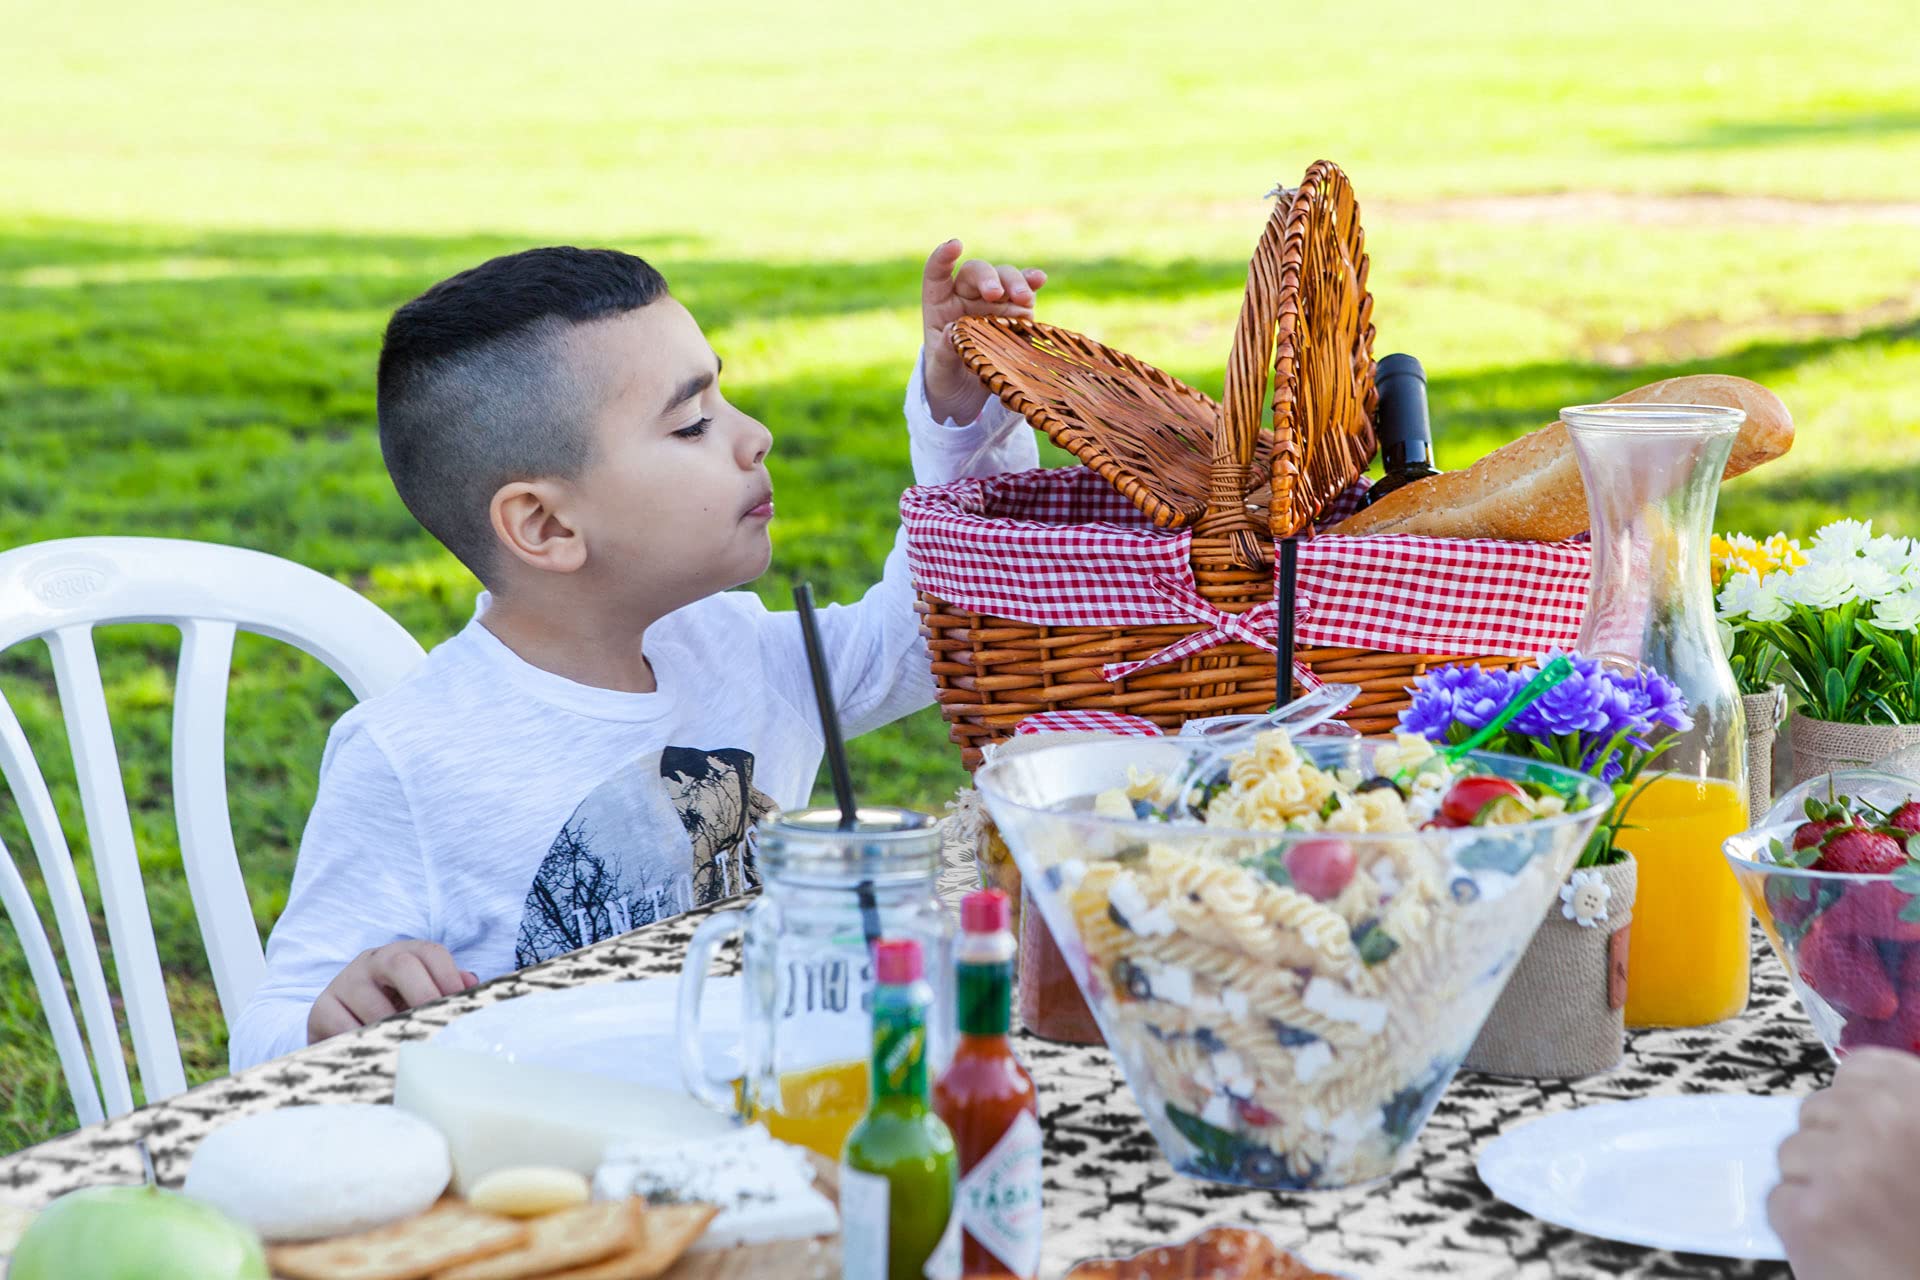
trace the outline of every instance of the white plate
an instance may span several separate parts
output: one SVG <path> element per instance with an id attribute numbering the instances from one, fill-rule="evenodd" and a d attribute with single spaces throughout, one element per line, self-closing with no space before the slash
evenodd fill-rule
<path id="1" fill-rule="evenodd" d="M 685 1092 L 678 1065 L 675 1026 L 678 978 L 653 978 L 538 992 L 486 1006 L 452 1021 L 432 1038 L 437 1045 L 493 1055 L 508 1060 L 601 1075 L 654 1088 Z M 702 1046 L 712 1074 L 740 1073 L 740 985 L 738 977 L 709 977 L 703 991 Z"/>
<path id="2" fill-rule="evenodd" d="M 1741 1259 L 1786 1260 L 1783 1248 L 1766 1221 L 1765 1201 L 1778 1179 L 1776 1150 L 1797 1125 L 1800 1098 L 1721 1095 L 1653 1098 L 1592 1106 L 1531 1121 L 1485 1145 L 1476 1164 L 1481 1179 L 1495 1195 L 1542 1220 L 1602 1238 L 1649 1247 Z"/>

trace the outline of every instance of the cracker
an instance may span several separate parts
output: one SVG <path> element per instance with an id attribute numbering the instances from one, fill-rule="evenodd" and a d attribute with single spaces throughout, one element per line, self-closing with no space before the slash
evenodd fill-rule
<path id="1" fill-rule="evenodd" d="M 555 1212 L 529 1222 L 529 1239 L 519 1247 L 435 1273 L 434 1280 L 523 1280 L 598 1261 L 639 1248 L 644 1243 L 643 1200 L 592 1203 Z"/>
<path id="2" fill-rule="evenodd" d="M 476 1211 L 457 1200 L 446 1200 L 417 1217 L 360 1234 L 305 1244 L 277 1246 L 268 1251 L 273 1271 L 292 1280 L 425 1280 L 437 1271 L 516 1248 L 525 1242 L 530 1230 L 521 1223 Z"/>
<path id="3" fill-rule="evenodd" d="M 698 1204 L 647 1207 L 642 1218 L 643 1242 L 638 1248 L 594 1264 L 544 1277 L 539 1280 L 653 1280 L 667 1271 L 701 1235 L 719 1211 L 715 1206 Z"/>

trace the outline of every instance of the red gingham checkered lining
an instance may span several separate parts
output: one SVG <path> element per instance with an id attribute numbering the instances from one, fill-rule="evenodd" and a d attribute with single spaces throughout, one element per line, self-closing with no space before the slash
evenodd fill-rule
<path id="1" fill-rule="evenodd" d="M 1083 731 L 1097 731 L 1129 736 L 1164 736 L 1162 730 L 1150 720 L 1129 714 L 1112 712 L 1064 710 L 1038 713 L 1025 717 L 1016 727 L 1016 736 Z"/>
<path id="2" fill-rule="evenodd" d="M 1118 492 L 1085 467 L 1039 470 L 907 490 L 901 505 L 915 586 L 956 607 L 1037 626 L 1146 626 L 1207 621 L 1197 609 L 1188 531 L 1158 531 Z M 1305 540 L 1299 546 L 1296 644 L 1400 652 L 1535 655 L 1572 645 L 1578 633 L 1590 568 L 1590 551 L 1583 542 L 1542 544 L 1397 536 L 1323 537 Z M 1264 607 L 1211 632 L 1183 639 L 1142 664 L 1118 664 L 1107 672 L 1109 680 L 1238 638 L 1270 646 L 1275 610 Z M 1364 489 L 1358 485 L 1336 505 L 1355 502 Z"/>
<path id="3" fill-rule="evenodd" d="M 1323 536 L 1300 544 L 1295 610 L 1295 638 L 1298 645 L 1446 654 L 1531 655 L 1572 648 L 1580 630 L 1590 574 L 1590 546 L 1580 542 L 1534 543 L 1389 535 L 1357 537 Z"/>

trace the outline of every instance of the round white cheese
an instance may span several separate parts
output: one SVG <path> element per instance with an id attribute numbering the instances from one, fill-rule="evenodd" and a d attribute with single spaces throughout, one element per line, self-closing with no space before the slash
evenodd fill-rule
<path id="1" fill-rule="evenodd" d="M 296 1107 L 257 1114 L 231 1122 L 209 1135 L 196 1150 L 183 1188 L 186 1194 L 211 1204 L 254 1229 L 268 1242 L 316 1239 L 361 1231 L 421 1213 L 440 1197 L 452 1176 L 448 1144 L 437 1129 L 415 1115 L 384 1105 L 344 1104 Z"/>

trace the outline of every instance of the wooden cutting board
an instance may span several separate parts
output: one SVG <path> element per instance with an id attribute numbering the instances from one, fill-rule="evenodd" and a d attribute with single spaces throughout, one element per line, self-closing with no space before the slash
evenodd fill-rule
<path id="1" fill-rule="evenodd" d="M 722 1251 L 685 1255 L 665 1275 L 665 1280 L 838 1280 L 841 1274 L 841 1240 L 837 1233 L 811 1240 L 736 1247 Z M 815 1153 L 808 1153 L 816 1172 L 815 1187 L 838 1207 L 838 1166 Z"/>

